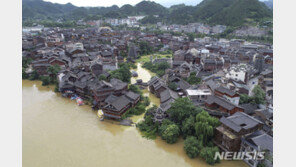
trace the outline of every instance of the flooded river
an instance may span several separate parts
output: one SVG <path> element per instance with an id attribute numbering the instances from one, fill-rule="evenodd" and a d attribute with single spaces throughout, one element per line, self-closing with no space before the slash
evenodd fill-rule
<path id="1" fill-rule="evenodd" d="M 208 166 L 202 159 L 191 159 L 187 157 L 183 149 L 183 143 L 181 140 L 177 143 L 172 145 L 166 143 L 159 138 L 155 140 L 148 140 L 142 137 L 139 132 L 135 127 L 126 127 L 117 125 L 109 121 L 99 121 L 94 111 L 88 106 L 77 106 L 75 102 L 62 97 L 58 94 L 54 93 L 52 87 L 43 87 L 39 81 L 30 81 L 24 80 L 22 84 L 23 120 L 23 167 L 95 167 L 99 166 L 104 167 L 121 167 L 125 166 L 132 167 L 162 167 L 166 166 L 175 167 L 197 166 L 199 167 Z M 248 166 L 244 163 L 239 161 L 232 162 L 224 161 L 214 166 L 221 167 L 233 167 Z M 159 100 L 146 91 L 145 95 L 152 97 L 152 103 L 159 105 Z M 150 79 L 150 73 L 146 71 L 144 76 L 138 76 L 145 82 Z M 136 70 L 143 70 L 141 67 Z"/>

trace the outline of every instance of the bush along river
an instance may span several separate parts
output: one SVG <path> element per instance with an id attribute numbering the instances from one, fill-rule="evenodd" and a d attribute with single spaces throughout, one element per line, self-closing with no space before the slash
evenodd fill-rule
<path id="1" fill-rule="evenodd" d="M 176 144 L 168 144 L 158 136 L 155 140 L 150 140 L 143 138 L 140 132 L 133 126 L 121 126 L 112 121 L 98 121 L 97 113 L 92 110 L 90 106 L 78 106 L 75 101 L 63 97 L 58 93 L 54 93 L 54 86 L 41 86 L 41 81 L 33 81 L 23 80 L 22 85 L 23 131 L 23 167 L 34 167 L 38 166 L 49 167 L 55 166 L 88 167 L 102 166 L 107 167 L 113 167 L 123 166 L 136 167 L 140 166 L 147 167 L 161 167 L 165 166 L 176 167 L 196 166 L 201 167 L 209 166 L 203 159 L 199 158 L 190 159 L 186 154 L 184 150 L 184 142 L 180 138 Z M 135 83 L 136 79 L 142 79 L 144 83 L 150 79 L 152 74 L 138 65 L 137 71 L 139 75 L 137 78 L 132 78 L 132 83 Z M 247 166 L 243 161 L 222 161 L 214 166 L 221 167 L 234 167 Z M 154 104 L 158 106 L 161 101 L 157 98 L 146 89 L 143 90 L 144 95 L 149 97 L 151 102 L 150 107 Z M 143 115 L 131 117 L 133 121 L 137 122 L 143 118 Z"/>

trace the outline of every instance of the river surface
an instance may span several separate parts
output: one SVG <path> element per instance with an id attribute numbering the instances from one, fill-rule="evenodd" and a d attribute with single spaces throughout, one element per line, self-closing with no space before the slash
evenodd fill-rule
<path id="1" fill-rule="evenodd" d="M 188 158 L 183 149 L 183 141 L 180 139 L 178 143 L 170 145 L 166 143 L 159 138 L 155 140 L 148 140 L 142 137 L 139 131 L 134 127 L 127 127 L 118 125 L 114 122 L 108 121 L 99 121 L 95 112 L 88 106 L 77 106 L 75 102 L 61 96 L 53 91 L 53 87 L 43 87 L 39 81 L 31 81 L 23 80 L 22 86 L 23 118 L 23 166 L 26 167 L 122 167 L 162 167 L 166 166 L 173 167 L 184 167 L 189 166 L 202 167 L 209 166 L 202 160 L 197 158 L 193 159 Z M 217 167 L 247 167 L 246 164 L 240 161 L 223 161 L 219 164 L 216 164 Z M 139 76 L 146 83 L 152 75 L 147 71 L 138 66 Z M 152 95 L 146 90 L 144 90 L 144 95 L 149 96 L 153 104 L 159 105 L 159 100 Z M 132 120 L 139 120 L 143 116 L 136 116 Z"/>

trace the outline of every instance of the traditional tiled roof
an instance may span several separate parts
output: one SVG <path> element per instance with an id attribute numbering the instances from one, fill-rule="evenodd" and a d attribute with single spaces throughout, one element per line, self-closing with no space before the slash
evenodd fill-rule
<path id="1" fill-rule="evenodd" d="M 256 147 L 258 148 L 256 149 L 260 148 L 262 150 L 267 150 L 271 152 L 273 152 L 273 139 L 272 137 L 261 130 L 259 131 L 257 131 L 247 136 L 242 140 L 244 140 L 249 141 L 247 142 L 251 144 Z"/>
<path id="2" fill-rule="evenodd" d="M 233 91 L 229 89 L 222 86 L 219 87 L 215 90 L 218 91 L 224 94 L 226 94 L 230 96 L 233 96 L 237 94 Z"/>
<path id="3" fill-rule="evenodd" d="M 246 129 L 250 129 L 258 125 L 259 124 L 263 124 L 262 122 L 242 112 L 236 112 L 236 113 L 231 116 L 230 116 L 226 118 L 224 117 L 220 118 L 220 122 L 223 124 L 236 132 L 240 132 L 243 129 L 248 130 Z"/>
<path id="4" fill-rule="evenodd" d="M 117 99 L 111 103 L 106 105 L 104 108 L 111 108 L 111 109 L 119 112 L 120 111 L 126 106 L 129 105 L 130 101 L 130 100 L 123 95 L 119 97 Z"/>
<path id="5" fill-rule="evenodd" d="M 231 110 L 237 107 L 240 108 L 240 107 L 223 98 L 212 95 L 210 96 L 208 96 L 205 102 L 205 103 L 210 105 L 212 104 L 216 104 L 228 110 Z"/>
<path id="6" fill-rule="evenodd" d="M 125 93 L 125 96 L 129 99 L 133 101 L 139 98 L 140 96 L 140 95 L 131 91 L 129 91 Z"/>
<path id="7" fill-rule="evenodd" d="M 121 80 L 114 78 L 113 77 L 110 81 L 110 83 L 116 90 L 120 90 L 127 86 L 127 83 L 121 81 Z"/>
<path id="8" fill-rule="evenodd" d="M 175 92 L 169 89 L 165 89 L 167 90 L 161 92 L 160 95 L 160 99 L 161 103 L 163 103 L 170 99 L 176 99 L 180 97 L 178 96 L 177 92 Z"/>

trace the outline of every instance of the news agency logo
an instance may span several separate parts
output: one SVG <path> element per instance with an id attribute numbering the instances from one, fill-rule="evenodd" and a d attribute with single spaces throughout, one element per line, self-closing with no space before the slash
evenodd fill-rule
<path id="1" fill-rule="evenodd" d="M 215 155 L 214 159 L 217 160 L 218 157 L 221 160 L 263 160 L 265 157 L 265 152 L 216 152 Z"/>

